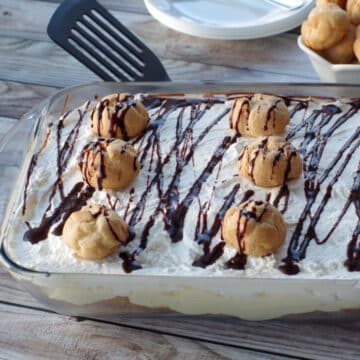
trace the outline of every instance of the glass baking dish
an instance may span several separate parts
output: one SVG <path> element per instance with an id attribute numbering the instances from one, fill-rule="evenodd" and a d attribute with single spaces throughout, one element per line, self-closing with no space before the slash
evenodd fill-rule
<path id="1" fill-rule="evenodd" d="M 36 107 L 22 118 L 0 143 L 0 167 L 5 170 L 0 175 L 2 184 L 15 184 L 8 202 L 1 230 L 1 262 L 4 268 L 34 296 L 54 311 L 65 314 L 86 317 L 110 318 L 132 316 L 168 316 L 175 313 L 187 315 L 199 315 L 212 314 L 229 315 L 251 320 L 261 320 L 275 318 L 290 314 L 303 314 L 318 311 L 337 312 L 341 310 L 360 309 L 360 275 L 351 279 L 300 279 L 291 277 L 278 279 L 228 277 L 224 280 L 207 277 L 136 275 L 108 275 L 92 273 L 49 273 L 33 271 L 15 263 L 7 254 L 6 244 L 12 236 L 16 235 L 13 230 L 14 210 L 19 201 L 20 192 L 16 190 L 23 184 L 28 164 L 24 160 L 27 154 L 32 152 L 44 135 L 46 119 L 50 115 L 60 116 L 66 99 L 68 108 L 75 108 L 90 99 L 98 98 L 114 92 L 173 94 L 213 94 L 257 92 L 281 94 L 291 96 L 360 97 L 360 87 L 349 85 L 274 84 L 210 83 L 135 83 L 126 84 L 98 82 L 66 89 L 61 91 Z"/>

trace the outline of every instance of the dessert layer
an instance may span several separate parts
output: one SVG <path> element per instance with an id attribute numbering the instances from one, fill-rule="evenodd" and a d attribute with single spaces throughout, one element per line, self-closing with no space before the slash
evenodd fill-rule
<path id="1" fill-rule="evenodd" d="M 254 277 L 345 278 L 358 278 L 360 268 L 359 229 L 360 205 L 359 194 L 360 102 L 348 99 L 334 100 L 315 98 L 285 98 L 292 115 L 286 130 L 285 138 L 301 151 L 304 163 L 303 176 L 280 187 L 270 189 L 257 187 L 238 175 L 237 164 L 240 153 L 253 139 L 236 135 L 229 125 L 229 113 L 232 107 L 232 99 L 223 97 L 207 99 L 200 98 L 162 99 L 144 96 L 151 120 L 145 134 L 129 142 L 138 150 L 141 167 L 140 175 L 130 187 L 120 192 L 93 189 L 86 185 L 78 168 L 79 155 L 86 144 L 98 138 L 92 134 L 90 117 L 94 104 L 88 103 L 58 119 L 48 119 L 48 134 L 41 149 L 32 156 L 24 185 L 22 201 L 17 211 L 16 231 L 18 235 L 9 245 L 10 257 L 23 266 L 40 271 L 59 272 L 84 272 L 180 275 L 197 275 Z M 246 199 L 267 200 L 283 213 L 288 229 L 285 243 L 276 254 L 260 258 L 240 256 L 221 240 L 220 228 L 223 216 L 229 207 L 238 205 Z M 87 203 L 107 205 L 123 217 L 129 226 L 130 234 L 128 244 L 114 254 L 100 261 L 86 261 L 77 259 L 65 245 L 61 236 L 64 221 L 70 213 Z M 231 260 L 234 265 L 231 270 L 225 264 Z"/>

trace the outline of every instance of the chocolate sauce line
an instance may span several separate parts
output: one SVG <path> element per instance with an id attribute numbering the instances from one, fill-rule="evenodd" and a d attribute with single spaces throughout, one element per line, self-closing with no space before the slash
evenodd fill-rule
<path id="1" fill-rule="evenodd" d="M 271 119 L 271 116 L 279 103 L 283 100 L 279 99 L 277 100 L 275 100 L 268 110 L 267 113 L 266 119 L 264 127 L 264 130 L 267 131 L 268 129 L 268 125 Z M 275 128 L 275 116 L 273 116 L 273 128 Z"/>
<path id="2" fill-rule="evenodd" d="M 183 227 L 187 212 L 189 208 L 194 200 L 200 193 L 202 186 L 207 180 L 212 173 L 214 169 L 222 159 L 224 154 L 229 147 L 236 142 L 236 137 L 225 137 L 221 145 L 217 148 L 212 157 L 203 171 L 197 180 L 196 180 L 187 194 L 184 198 L 178 205 L 173 212 L 169 212 L 171 217 L 167 219 L 170 220 L 170 225 L 166 228 L 173 242 L 177 242 L 182 240 L 183 234 Z"/>
<path id="3" fill-rule="evenodd" d="M 47 238 L 49 231 L 51 226 L 57 224 L 56 228 L 52 231 L 56 235 L 61 235 L 63 227 L 65 222 L 72 212 L 79 210 L 82 206 L 86 204 L 87 200 L 91 197 L 94 191 L 92 188 L 88 187 L 84 189 L 84 183 L 80 182 L 75 185 L 68 195 L 64 197 L 60 203 L 53 212 L 51 216 L 44 215 L 39 225 L 28 230 L 24 234 L 23 239 L 32 243 L 35 244 Z"/>
<path id="4" fill-rule="evenodd" d="M 39 150 L 35 153 L 33 155 L 30 161 L 30 163 L 28 168 L 24 187 L 23 198 L 22 215 L 25 215 L 26 211 L 27 201 L 27 192 L 31 177 L 34 169 L 37 164 L 38 158 L 41 153 L 43 150 L 47 145 L 49 138 L 51 134 L 51 128 L 49 124 L 45 139 L 42 144 Z"/>
<path id="5" fill-rule="evenodd" d="M 291 118 L 297 113 L 303 110 L 305 110 L 304 113 L 304 117 L 308 108 L 309 102 L 307 101 L 296 100 L 297 102 L 296 104 L 290 112 L 290 116 Z M 284 98 L 285 103 L 288 107 L 290 104 L 288 98 Z M 302 124 L 304 123 L 303 121 Z"/>
<path id="6" fill-rule="evenodd" d="M 89 142 L 82 150 L 78 162 L 78 164 L 82 172 L 84 180 L 88 183 L 90 183 L 91 174 L 91 170 L 97 171 L 97 186 L 99 190 L 102 190 L 103 186 L 102 187 L 103 181 L 106 177 L 105 156 L 107 146 L 111 143 L 117 139 L 114 138 L 98 138 L 97 141 Z M 96 164 L 96 159 L 99 159 L 97 166 Z M 91 159 L 89 159 L 91 154 L 93 155 Z"/>
<path id="7" fill-rule="evenodd" d="M 327 169 L 324 170 L 324 171 L 319 178 L 319 183 L 322 184 L 326 179 L 331 171 L 337 164 L 344 154 L 347 148 L 348 149 L 360 135 L 360 127 L 358 127 L 350 138 L 349 138 L 338 152 L 335 157 L 331 162 Z M 355 146 L 354 148 L 354 152 L 356 150 Z"/>
<path id="8" fill-rule="evenodd" d="M 105 216 L 104 214 L 105 220 L 110 231 L 113 236 L 116 240 L 117 242 L 122 243 L 121 239 L 119 237 L 112 226 L 108 217 L 106 213 Z"/>
<path id="9" fill-rule="evenodd" d="M 177 117 L 180 121 L 177 126 L 177 130 L 175 146 L 175 153 L 176 163 L 175 174 L 165 194 L 165 201 L 159 204 L 159 207 L 162 212 L 166 209 L 166 213 L 163 219 L 164 219 L 165 228 L 170 234 L 172 231 L 173 224 L 172 221 L 173 217 L 176 216 L 176 212 L 179 208 L 179 185 L 183 169 L 190 161 L 192 159 L 193 153 L 191 150 L 194 145 L 194 143 L 190 146 L 190 150 L 187 155 L 181 154 L 179 149 L 182 143 L 185 144 L 187 139 L 186 133 L 187 135 L 190 129 L 202 118 L 204 112 L 199 112 L 195 111 L 192 106 L 192 110 L 189 124 L 184 132 L 179 131 L 180 127 L 181 129 L 182 116 Z M 175 240 L 172 238 L 173 242 Z"/>
<path id="10" fill-rule="evenodd" d="M 280 210 L 279 211 L 283 214 L 287 211 L 290 194 L 289 188 L 288 188 L 287 184 L 283 184 L 285 185 L 282 185 L 273 202 L 273 206 L 274 206 Z M 282 209 L 279 209 L 280 200 L 284 198 L 284 205 Z"/>
<path id="11" fill-rule="evenodd" d="M 78 110 L 79 118 L 74 127 L 71 131 L 66 140 L 63 147 L 61 147 L 61 130 L 63 126 L 63 123 L 70 113 L 70 112 L 65 113 L 60 119 L 57 126 L 56 143 L 57 141 L 57 179 L 53 185 L 51 193 L 49 199 L 49 205 L 46 210 L 47 213 L 50 209 L 53 197 L 54 197 L 59 186 L 59 189 L 61 198 L 64 198 L 64 194 L 62 180 L 62 173 L 65 169 L 70 158 L 72 154 L 74 145 L 77 139 L 80 127 L 83 119 L 83 115 L 87 110 L 90 103 L 88 102 L 85 107 L 84 113 Z M 49 127 L 45 140 L 41 147 L 39 151 L 34 154 L 31 160 L 28 168 L 26 180 L 24 188 L 24 197 L 22 211 L 23 216 L 26 211 L 27 195 L 27 191 L 30 181 L 31 176 L 36 165 L 40 154 L 44 148 L 45 148 L 51 133 L 51 128 Z"/>
<path id="12" fill-rule="evenodd" d="M 195 260 L 192 264 L 192 266 L 197 267 L 205 268 L 213 264 L 224 254 L 225 243 L 222 241 L 217 244 L 216 244 L 212 250 L 208 252 L 204 252 L 204 254 L 199 258 Z"/>
<path id="13" fill-rule="evenodd" d="M 199 209 L 196 224 L 194 236 L 196 242 L 203 245 L 204 252 L 208 252 L 209 250 L 211 239 L 211 232 L 209 235 L 208 230 L 208 213 L 210 209 L 215 193 L 216 189 L 216 184 L 214 184 L 210 195 L 208 199 L 202 204 L 200 199 L 201 198 L 197 197 Z M 222 166 L 222 162 L 220 162 L 217 172 L 216 176 L 215 183 L 217 183 Z M 214 224 L 216 223 L 216 214 Z"/>
<path id="14" fill-rule="evenodd" d="M 217 244 L 210 252 L 211 241 L 216 235 L 220 231 L 221 224 L 226 212 L 233 204 L 236 196 L 240 188 L 240 184 L 236 184 L 231 191 L 231 192 L 224 197 L 222 206 L 216 213 L 212 224 L 210 228 L 208 228 L 207 216 L 207 212 L 204 212 L 202 232 L 199 231 L 200 226 L 200 222 L 201 212 L 199 212 L 198 217 L 198 223 L 197 230 L 195 232 L 195 242 L 203 246 L 203 255 L 199 258 L 194 261 L 192 265 L 198 267 L 204 268 L 216 262 L 220 257 L 223 253 L 224 246 Z"/>
<path id="15" fill-rule="evenodd" d="M 296 125 L 295 128 L 288 132 L 285 138 L 286 141 L 288 141 L 294 137 L 299 131 L 306 127 L 307 122 L 309 121 L 309 117 L 307 117 L 308 103 L 309 102 L 307 102 L 300 106 L 296 105 L 290 113 L 290 117 L 291 119 L 299 112 L 303 110 L 304 110 L 304 115 L 302 120 L 300 124 Z M 311 113 L 310 116 L 318 116 L 318 113 Z"/>
<path id="16" fill-rule="evenodd" d="M 61 156 L 61 133 L 64 126 L 63 123 L 63 118 L 62 118 L 58 120 L 56 136 L 57 150 L 57 184 L 61 200 L 62 198 L 63 200 L 65 196 L 64 193 L 62 177 Z"/>
<path id="17" fill-rule="evenodd" d="M 332 188 L 338 180 L 340 176 L 343 172 L 354 152 L 349 152 L 343 163 L 339 169 L 336 174 L 331 180 L 328 185 L 326 191 L 317 208 L 314 214 L 311 218 L 310 223 L 307 228 L 305 232 L 304 238 L 298 250 L 293 251 L 292 258 L 298 261 L 303 259 L 306 255 L 306 251 L 308 247 L 311 240 L 313 240 L 319 245 L 323 244 L 327 241 L 346 212 L 347 208 L 340 215 L 339 219 L 335 223 L 328 233 L 321 241 L 316 234 L 316 226 L 320 219 L 322 213 L 331 196 Z M 358 142 L 354 148 L 350 149 L 353 151 L 359 146 L 360 142 Z M 300 237 L 301 233 L 297 235 Z"/>
<path id="18" fill-rule="evenodd" d="M 119 256 L 123 261 L 122 267 L 125 272 L 126 273 L 130 273 L 133 271 L 137 270 L 142 269 L 142 266 L 137 262 L 136 257 L 137 253 L 135 252 L 131 253 L 131 254 L 128 252 L 120 252 Z"/>
<path id="19" fill-rule="evenodd" d="M 57 145 L 57 155 L 56 159 L 57 167 L 57 178 L 55 182 L 52 187 L 52 190 L 49 197 L 48 206 L 45 212 L 47 214 L 50 210 L 52 205 L 52 201 L 57 192 L 58 188 L 62 200 L 66 196 L 64 195 L 63 186 L 62 174 L 65 170 L 73 152 L 73 149 L 76 141 L 79 134 L 79 130 L 83 120 L 84 115 L 86 112 L 90 103 L 88 102 L 85 107 L 84 113 L 78 110 L 79 117 L 74 126 L 65 140 L 63 145 L 61 148 L 61 134 L 63 126 L 63 123 L 71 112 L 67 112 L 59 121 L 57 125 L 56 141 Z"/>
<path id="20" fill-rule="evenodd" d="M 151 148 L 151 155 L 149 163 L 149 170 L 151 170 L 156 146 L 160 143 L 160 130 L 167 120 L 169 115 L 181 106 L 180 103 L 174 105 L 173 107 L 170 101 L 166 100 L 161 103 L 161 104 L 153 116 L 156 116 L 151 122 L 145 132 L 144 139 L 146 134 L 147 136 L 146 144 L 141 154 L 140 161 L 143 167 L 143 163 L 148 154 L 148 153 Z M 163 178 L 162 167 L 170 160 L 171 151 L 162 163 L 161 157 L 157 159 L 157 162 L 155 168 L 155 175 L 149 183 L 149 177 L 145 191 L 141 194 L 140 199 L 135 205 L 129 220 L 129 236 L 128 241 L 131 241 L 135 235 L 133 231 L 134 225 L 141 220 L 146 206 L 147 197 L 155 184 L 156 184 L 159 198 L 162 198 Z M 128 213 L 130 206 L 128 202 L 126 214 Z M 182 106 L 187 105 L 182 101 Z M 159 149 L 157 153 L 161 153 Z M 131 200 L 132 203 L 133 198 Z"/>
<path id="21" fill-rule="evenodd" d="M 106 193 L 106 198 L 110 208 L 114 211 L 115 211 L 117 206 L 119 202 L 119 199 L 117 198 L 116 197 L 113 203 L 111 199 L 111 198 L 109 194 L 110 193 Z"/>
<path id="22" fill-rule="evenodd" d="M 136 102 L 132 98 L 130 95 L 125 97 L 121 102 L 120 100 L 120 94 L 116 95 L 114 110 L 111 114 L 110 104 L 111 104 L 109 99 L 105 99 L 100 102 L 97 108 L 96 107 L 93 111 L 91 116 L 92 118 L 97 110 L 96 131 L 99 136 L 101 133 L 101 121 L 105 111 L 107 112 L 107 118 L 110 119 L 108 127 L 108 131 L 110 135 L 110 137 L 115 138 L 117 137 L 117 130 L 120 129 L 122 136 L 125 141 L 129 141 L 129 138 L 125 123 L 125 118 L 128 111 L 132 108 L 136 106 Z"/>
<path id="23" fill-rule="evenodd" d="M 130 193 L 129 199 L 126 206 L 123 217 L 125 221 L 126 221 L 130 207 L 132 204 L 134 197 L 135 192 L 135 188 L 131 188 Z"/>
<path id="24" fill-rule="evenodd" d="M 269 139 L 266 136 L 258 145 L 258 147 L 254 153 L 253 157 L 249 162 L 249 170 L 248 174 L 251 178 L 254 184 L 256 184 L 255 178 L 254 177 L 254 173 L 255 163 L 261 151 L 262 150 L 266 151 L 267 145 Z"/>
<path id="25" fill-rule="evenodd" d="M 63 147 L 60 152 L 60 161 L 61 169 L 62 173 L 65 170 L 70 159 L 77 139 L 79 134 L 80 128 L 82 124 L 84 116 L 90 103 L 89 104 L 89 101 L 85 107 L 84 113 L 79 110 L 78 111 L 78 115 L 79 117 L 75 125 L 65 140 Z"/>
<path id="26" fill-rule="evenodd" d="M 248 216 L 256 218 L 256 214 L 254 216 L 243 209 L 239 215 L 237 223 L 237 240 L 239 247 L 239 251 L 231 258 L 225 263 L 224 267 L 227 269 L 244 270 L 247 263 L 247 256 L 245 253 L 245 245 L 242 240 L 244 234 L 246 230 L 247 223 L 249 219 Z M 254 194 L 254 191 L 250 190 L 247 190 L 244 195 L 240 203 L 248 203 L 250 199 Z M 242 216 L 246 216 L 245 222 L 243 225 L 243 229 L 240 233 L 240 220 Z M 262 217 L 265 212 L 265 208 L 263 212 L 260 216 L 258 220 L 260 221 Z"/>
<path id="27" fill-rule="evenodd" d="M 239 249 L 239 254 L 244 254 L 245 250 L 245 244 L 243 241 L 244 236 L 247 228 L 248 220 L 253 219 L 257 221 L 261 221 L 260 220 L 257 216 L 256 212 L 256 208 L 254 207 L 249 211 L 247 208 L 248 204 L 249 206 L 249 201 L 244 204 L 244 205 L 238 216 L 236 230 L 237 241 Z M 240 219 L 244 219 L 243 223 Z"/>
<path id="28" fill-rule="evenodd" d="M 360 235 L 360 162 L 359 162 L 356 176 L 354 178 L 354 183 L 350 193 L 348 199 L 347 203 L 351 203 L 355 206 L 355 211 L 358 221 L 353 233 L 350 241 L 347 247 L 347 259 L 344 264 L 349 271 L 360 271 L 360 243 L 358 242 Z M 347 211 L 346 204 L 344 208 L 343 213 Z"/>
<path id="29" fill-rule="evenodd" d="M 31 158 L 27 173 L 24 189 L 23 196 L 23 202 L 22 211 L 22 215 L 25 215 L 27 206 L 27 192 L 30 181 L 31 176 L 36 165 L 38 160 L 39 154 L 40 156 L 41 151 L 37 151 Z"/>
<path id="30" fill-rule="evenodd" d="M 128 241 L 131 241 L 135 235 L 133 231 L 134 225 L 141 220 L 145 209 L 147 197 L 154 185 L 156 185 L 159 199 L 163 197 L 162 193 L 163 189 L 163 178 L 162 169 L 165 163 L 169 161 L 171 152 L 163 162 L 161 161 L 160 138 L 160 130 L 169 116 L 178 106 L 171 108 L 169 101 L 164 101 L 157 113 L 158 117 L 151 123 L 146 132 L 151 131 L 147 139 L 145 148 L 142 152 L 140 160 L 142 164 L 151 148 L 151 153 L 149 165 L 149 171 L 151 171 L 153 164 L 155 152 L 158 155 L 156 160 L 155 171 L 156 176 L 152 179 L 150 183 L 147 183 L 146 189 L 140 197 L 140 201 L 136 204 L 129 222 L 129 228 L 130 232 Z M 145 226 L 142 237 L 148 237 L 148 232 L 154 221 L 152 216 L 147 225 L 148 231 Z M 158 213 L 158 209 L 156 213 Z"/>
<path id="31" fill-rule="evenodd" d="M 323 106 L 321 110 L 315 110 L 311 116 L 307 119 L 306 123 L 304 140 L 300 145 L 300 151 L 304 152 L 307 146 L 316 138 L 321 135 L 321 130 L 332 120 L 334 116 L 341 113 L 341 109 L 334 105 L 327 105 Z M 349 112 L 351 113 L 354 109 L 350 109 Z M 320 120 L 317 124 L 316 122 L 320 117 Z M 347 115 L 345 113 L 344 118 L 346 119 Z M 333 132 L 330 128 L 328 132 Z"/>
<path id="32" fill-rule="evenodd" d="M 235 123 L 235 125 L 233 121 L 233 117 L 237 101 L 234 101 L 231 110 L 229 120 L 230 124 L 230 128 L 233 129 L 238 130 L 242 114 L 243 114 L 243 111 L 246 111 L 246 127 L 248 131 L 248 123 L 250 111 L 249 106 L 250 108 L 250 104 L 249 100 L 244 100 L 239 110 Z M 243 109 L 246 107 L 246 110 Z"/>
<path id="33" fill-rule="evenodd" d="M 247 262 L 247 255 L 246 255 L 242 252 L 237 252 L 236 254 L 225 263 L 225 268 L 228 269 L 240 270 L 244 270 Z"/>

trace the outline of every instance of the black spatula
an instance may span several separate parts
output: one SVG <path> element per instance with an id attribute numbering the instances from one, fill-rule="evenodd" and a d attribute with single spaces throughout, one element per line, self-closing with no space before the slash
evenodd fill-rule
<path id="1" fill-rule="evenodd" d="M 150 49 L 95 0 L 65 0 L 57 9 L 50 20 L 47 30 L 48 36 L 105 81 L 166 81 L 170 80 L 162 64 Z"/>

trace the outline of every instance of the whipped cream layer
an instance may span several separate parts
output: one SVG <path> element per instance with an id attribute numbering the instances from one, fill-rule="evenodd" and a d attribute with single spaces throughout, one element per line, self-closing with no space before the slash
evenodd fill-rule
<path id="1" fill-rule="evenodd" d="M 90 127 L 90 117 L 94 104 L 88 103 L 58 119 L 48 119 L 49 129 L 42 148 L 29 159 L 29 167 L 23 185 L 23 193 L 16 215 L 15 229 L 18 236 L 12 239 L 7 250 L 14 261 L 22 266 L 40 271 L 57 272 L 91 272 L 109 274 L 140 274 L 254 277 L 275 278 L 293 276 L 297 278 L 359 278 L 360 261 L 359 236 L 359 207 L 360 102 L 348 99 L 334 100 L 315 98 L 286 98 L 292 116 L 284 136 L 303 154 L 304 170 L 302 177 L 277 188 L 261 188 L 238 176 L 237 162 L 241 150 L 255 139 L 238 136 L 228 127 L 232 101 L 224 97 L 212 98 L 157 99 L 144 96 L 151 120 L 144 135 L 130 142 L 137 148 L 142 169 L 139 176 L 129 188 L 121 192 L 90 189 L 84 182 L 78 166 L 78 158 L 82 149 L 88 142 L 97 140 Z M 221 221 L 226 210 L 248 198 L 259 200 L 267 200 L 282 212 L 288 227 L 286 242 L 277 253 L 263 258 L 247 257 L 242 270 L 229 269 L 224 265 L 237 253 L 221 241 Z M 62 221 L 69 211 L 79 208 L 83 203 L 102 204 L 114 209 L 129 225 L 131 232 L 129 243 L 102 261 L 86 261 L 75 258 L 63 242 L 61 235 Z M 33 243 L 29 241 L 29 227 L 33 235 Z M 44 221 L 49 229 L 43 230 Z"/>

